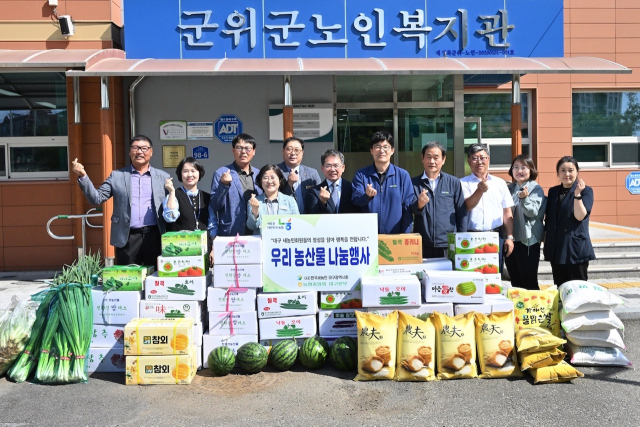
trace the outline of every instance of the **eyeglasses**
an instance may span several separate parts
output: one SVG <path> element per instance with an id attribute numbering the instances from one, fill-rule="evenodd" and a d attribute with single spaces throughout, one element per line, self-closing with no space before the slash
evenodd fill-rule
<path id="1" fill-rule="evenodd" d="M 470 158 L 470 161 L 474 163 L 477 163 L 481 161 L 484 162 L 488 160 L 490 158 L 487 156 L 483 156 L 481 157 L 474 157 Z"/>
<path id="2" fill-rule="evenodd" d="M 253 147 L 247 146 L 237 146 L 233 148 L 235 149 L 234 150 L 238 152 L 243 152 L 250 153 L 253 149 Z"/>
<path id="3" fill-rule="evenodd" d="M 515 171 L 525 171 L 530 169 L 526 166 L 514 166 L 512 169 Z"/>
<path id="4" fill-rule="evenodd" d="M 141 151 L 142 153 L 146 153 L 153 147 L 144 146 L 140 146 L 132 145 L 131 147 L 130 145 L 130 150 L 134 152 Z"/>
<path id="5" fill-rule="evenodd" d="M 276 176 L 263 176 L 262 179 L 263 182 L 273 181 L 277 181 L 280 179 Z"/>
<path id="6" fill-rule="evenodd" d="M 294 149 L 294 148 L 289 147 L 285 149 L 285 153 L 286 152 L 290 154 L 292 153 L 297 155 L 301 153 L 304 150 L 297 148 Z"/>
<path id="7" fill-rule="evenodd" d="M 390 151 L 393 147 L 390 146 L 392 145 L 374 145 L 372 148 L 373 150 L 378 151 L 382 151 L 386 152 Z"/>
<path id="8" fill-rule="evenodd" d="M 324 167 L 326 169 L 338 169 L 342 167 L 344 165 L 340 164 L 325 164 Z"/>

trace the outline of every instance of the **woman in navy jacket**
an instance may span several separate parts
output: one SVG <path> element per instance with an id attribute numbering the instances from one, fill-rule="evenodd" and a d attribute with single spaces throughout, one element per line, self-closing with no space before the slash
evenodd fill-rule
<path id="1" fill-rule="evenodd" d="M 547 200 L 545 229 L 544 258 L 551 263 L 554 284 L 559 285 L 571 280 L 588 280 L 587 273 L 589 261 L 596 259 L 589 235 L 589 216 L 594 203 L 593 191 L 590 187 L 586 186 L 583 180 L 578 178 L 579 167 L 576 159 L 570 156 L 565 156 L 558 161 L 556 169 L 561 185 L 550 188 Z"/>

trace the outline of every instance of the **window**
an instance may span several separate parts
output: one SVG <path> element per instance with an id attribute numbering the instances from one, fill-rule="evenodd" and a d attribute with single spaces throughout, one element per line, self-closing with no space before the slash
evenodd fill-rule
<path id="1" fill-rule="evenodd" d="M 31 179 L 68 178 L 68 125 L 66 87 L 66 79 L 64 73 L 0 73 L 0 180 L 11 179 Z"/>
<path id="2" fill-rule="evenodd" d="M 634 166 L 640 164 L 639 144 L 640 140 L 640 105 L 639 92 L 573 92 L 572 100 L 573 156 L 582 164 L 589 166 Z"/>

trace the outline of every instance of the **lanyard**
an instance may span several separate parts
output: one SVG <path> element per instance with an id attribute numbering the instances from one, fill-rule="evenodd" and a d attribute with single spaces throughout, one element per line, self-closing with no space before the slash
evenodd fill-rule
<path id="1" fill-rule="evenodd" d="M 199 229 L 198 224 L 199 226 L 199 214 L 201 203 L 201 195 L 199 191 L 198 192 L 196 196 L 192 196 L 188 194 L 187 190 L 182 186 L 180 188 L 184 191 L 192 207 L 194 213 L 195 221 L 195 226 L 194 230 L 198 230 Z"/>

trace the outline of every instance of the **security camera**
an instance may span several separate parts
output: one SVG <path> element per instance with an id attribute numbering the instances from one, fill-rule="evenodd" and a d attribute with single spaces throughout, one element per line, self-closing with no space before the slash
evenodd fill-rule
<path id="1" fill-rule="evenodd" d="M 59 23 L 61 32 L 63 36 L 68 37 L 70 37 L 74 35 L 75 29 L 70 15 L 60 15 L 58 18 Z"/>

